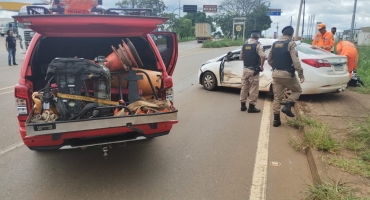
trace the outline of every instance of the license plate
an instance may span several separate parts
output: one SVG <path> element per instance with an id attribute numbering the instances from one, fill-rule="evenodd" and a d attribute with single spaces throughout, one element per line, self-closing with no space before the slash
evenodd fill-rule
<path id="1" fill-rule="evenodd" d="M 166 95 L 166 100 L 171 101 L 173 101 L 173 99 L 172 95 Z"/>
<path id="2" fill-rule="evenodd" d="M 49 124 L 47 125 L 37 125 L 33 126 L 34 130 L 34 131 L 38 131 L 51 130 L 56 129 L 56 124 Z"/>
<path id="3" fill-rule="evenodd" d="M 335 71 L 343 71 L 343 66 L 342 65 L 340 66 L 334 66 Z"/>

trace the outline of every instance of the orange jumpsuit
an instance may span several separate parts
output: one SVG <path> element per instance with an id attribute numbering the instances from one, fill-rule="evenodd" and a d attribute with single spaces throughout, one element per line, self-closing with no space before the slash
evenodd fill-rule
<path id="1" fill-rule="evenodd" d="M 327 32 L 323 35 L 319 32 L 316 34 L 314 39 L 312 43 L 312 45 L 322 47 L 324 47 L 325 50 L 330 52 L 332 48 L 333 46 L 334 48 L 334 43 L 333 34 L 329 31 L 325 31 Z"/>
<path id="2" fill-rule="evenodd" d="M 337 44 L 336 51 L 337 51 L 339 55 L 343 55 L 347 57 L 348 65 L 348 71 L 350 75 L 350 78 L 352 78 L 352 74 L 351 72 L 356 69 L 357 65 L 358 57 L 358 53 L 356 48 L 354 44 L 348 41 L 342 41 Z"/>

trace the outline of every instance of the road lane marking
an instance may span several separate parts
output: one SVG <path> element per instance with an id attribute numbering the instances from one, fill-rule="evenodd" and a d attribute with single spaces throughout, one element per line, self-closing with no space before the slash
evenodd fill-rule
<path id="1" fill-rule="evenodd" d="M 10 91 L 6 92 L 0 93 L 0 95 L 2 95 L 10 93 L 14 93 L 14 91 Z"/>
<path id="2" fill-rule="evenodd" d="M 10 151 L 22 146 L 24 143 L 23 142 L 19 142 L 19 143 L 14 144 L 8 147 L 4 150 L 0 151 L 0 156 Z"/>
<path id="3" fill-rule="evenodd" d="M 249 200 L 265 200 L 266 198 L 267 175 L 268 157 L 269 134 L 270 128 L 271 104 L 272 103 L 265 98 L 264 104 L 261 122 L 260 131 L 258 139 L 258 143 L 253 174 L 252 184 L 250 194 Z"/>
<path id="4" fill-rule="evenodd" d="M 14 88 L 14 86 L 12 86 L 8 87 L 0 88 L 0 90 L 4 90 L 12 88 Z"/>

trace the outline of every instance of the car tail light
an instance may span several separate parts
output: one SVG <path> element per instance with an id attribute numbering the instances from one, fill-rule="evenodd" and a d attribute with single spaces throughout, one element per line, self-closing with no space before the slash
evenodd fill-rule
<path id="1" fill-rule="evenodd" d="M 327 60 L 321 59 L 302 59 L 302 63 L 303 62 L 311 66 L 316 68 L 325 67 L 331 67 L 331 65 Z"/>
<path id="2" fill-rule="evenodd" d="M 29 91 L 27 87 L 23 85 L 16 85 L 15 88 L 15 93 L 16 101 L 17 111 L 18 115 L 27 115 L 28 113 L 28 108 L 27 101 L 29 97 L 28 92 Z"/>
<path id="3" fill-rule="evenodd" d="M 169 77 L 165 77 L 163 81 L 164 83 L 164 94 L 166 98 L 166 100 L 168 100 L 172 103 L 174 99 L 173 84 L 172 77 L 168 76 Z"/>

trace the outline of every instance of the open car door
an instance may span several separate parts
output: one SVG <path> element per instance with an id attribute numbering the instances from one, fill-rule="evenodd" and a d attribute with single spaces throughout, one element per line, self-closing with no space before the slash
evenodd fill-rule
<path id="1" fill-rule="evenodd" d="M 234 52 L 234 53 L 224 56 L 220 65 L 220 80 L 221 84 L 241 84 L 241 80 L 243 72 L 243 61 L 239 60 L 240 52 Z"/>
<path id="2" fill-rule="evenodd" d="M 153 33 L 149 33 L 154 36 L 156 40 L 156 44 L 159 52 L 166 67 L 167 72 L 170 77 L 173 73 L 177 62 L 178 56 L 178 45 L 177 34 L 173 32 L 151 32 Z M 147 36 L 150 37 L 152 36 Z"/>

